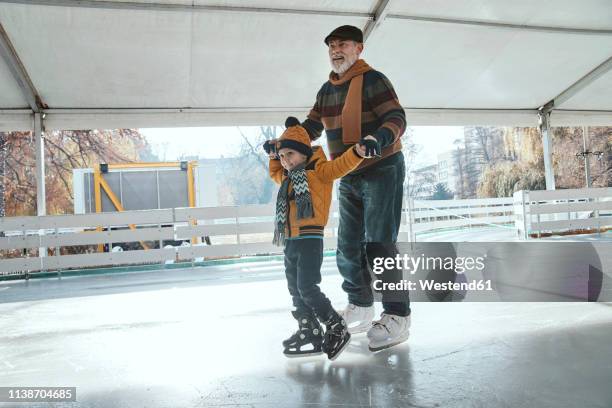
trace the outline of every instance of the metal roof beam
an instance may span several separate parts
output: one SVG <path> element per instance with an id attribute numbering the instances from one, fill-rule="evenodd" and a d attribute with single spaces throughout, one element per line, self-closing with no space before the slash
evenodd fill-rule
<path id="1" fill-rule="evenodd" d="M 142 2 L 126 2 L 95 0 L 0 0 L 0 3 L 7 3 L 61 7 L 107 9 L 142 10 L 167 11 L 189 11 L 222 12 L 263 13 L 328 16 L 347 17 L 372 18 L 373 14 L 367 13 L 320 10 L 298 9 L 270 8 L 262 7 L 245 7 L 189 4 L 178 4 L 159 2 L 144 3 Z"/>
<path id="2" fill-rule="evenodd" d="M 612 29 L 590 29 L 570 27 L 541 26 L 537 25 L 529 25 L 504 23 L 489 21 L 458 19 L 428 17 L 392 14 L 388 14 L 385 18 L 390 19 L 408 20 L 418 22 L 439 23 L 475 26 L 504 29 L 534 31 L 552 33 L 564 33 L 598 35 L 612 35 Z"/>
<path id="3" fill-rule="evenodd" d="M 580 91 L 612 69 L 612 56 L 592 70 L 570 86 L 546 104 L 543 109 L 549 111 L 561 105 L 573 97 Z"/>
<path id="4" fill-rule="evenodd" d="M 263 7 L 246 7 L 166 3 L 162 1 L 153 2 L 116 1 L 108 0 L 0 0 L 0 3 L 6 3 L 60 7 L 108 9 L 143 10 L 170 11 L 238 12 L 247 13 L 266 13 L 304 15 L 365 18 L 373 20 L 374 27 L 370 29 L 366 26 L 366 30 L 371 31 L 386 18 L 436 23 L 456 24 L 507 29 L 559 33 L 567 33 L 597 35 L 612 35 L 612 29 L 592 29 L 572 27 L 545 26 L 505 23 L 490 21 L 431 17 L 394 14 L 389 13 L 390 9 L 388 5 L 391 0 L 379 0 L 373 13 L 304 9 L 269 8 Z"/>
<path id="5" fill-rule="evenodd" d="M 367 40 L 374 31 L 379 28 L 382 23 L 385 19 L 390 9 L 389 5 L 391 0 L 379 0 L 375 8 L 372 19 L 368 21 L 363 31 L 364 42 L 368 41 Z"/>
<path id="6" fill-rule="evenodd" d="M 21 61 L 18 55 L 1 23 L 0 24 L 0 54 L 7 64 L 11 73 L 21 90 L 32 111 L 37 112 L 45 108 L 45 104 L 42 101 L 29 76 L 25 67 Z"/>

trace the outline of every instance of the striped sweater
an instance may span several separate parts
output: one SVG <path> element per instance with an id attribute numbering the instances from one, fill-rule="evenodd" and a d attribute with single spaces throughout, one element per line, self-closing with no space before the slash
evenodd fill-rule
<path id="1" fill-rule="evenodd" d="M 401 150 L 400 138 L 404 132 L 406 127 L 405 113 L 399 102 L 398 98 L 391 83 L 382 73 L 375 70 L 370 70 L 364 74 L 362 97 L 361 136 L 373 135 L 379 142 L 382 149 L 382 160 Z M 332 160 L 339 156 L 351 146 L 343 144 L 342 139 L 341 115 L 349 87 L 350 81 L 337 86 L 328 81 L 318 91 L 315 104 L 302 125 L 308 132 L 312 140 L 318 139 L 325 128 L 330 155 Z M 378 161 L 371 159 L 363 162 L 361 166 L 353 172 L 358 172 L 362 168 Z"/>

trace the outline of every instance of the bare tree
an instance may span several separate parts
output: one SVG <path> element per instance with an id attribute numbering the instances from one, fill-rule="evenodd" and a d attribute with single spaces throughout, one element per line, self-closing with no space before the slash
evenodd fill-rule
<path id="1" fill-rule="evenodd" d="M 412 171 L 410 174 L 410 188 L 408 194 L 411 197 L 430 198 L 433 193 L 437 179 L 437 174 L 436 165 L 430 165 L 425 168 Z"/>
<path id="2" fill-rule="evenodd" d="M 137 130 L 129 129 L 103 131 L 95 130 L 65 131 L 54 131 L 45 133 L 45 151 L 47 206 L 50 214 L 70 212 L 73 206 L 72 175 L 73 169 L 90 167 L 98 163 L 131 162 L 139 159 L 139 151 L 146 150 L 146 141 Z M 4 134 L 4 157 L 0 164 L 5 198 L 3 208 L 6 214 L 15 215 L 24 215 L 33 214 L 36 204 L 36 189 L 34 172 L 35 164 L 34 143 L 31 132 L 12 132 Z"/>
<path id="3" fill-rule="evenodd" d="M 276 126 L 261 126 L 256 136 L 250 137 L 245 134 L 242 129 L 238 128 L 242 141 L 238 157 L 224 160 L 223 164 L 224 189 L 232 195 L 232 204 L 238 205 L 253 204 L 266 204 L 271 202 L 275 186 L 269 176 L 268 164 L 269 160 L 262 147 L 265 140 L 276 139 L 281 128 Z"/>
<path id="4" fill-rule="evenodd" d="M 459 199 L 467 198 L 467 187 L 468 181 L 466 176 L 467 172 L 466 167 L 466 158 L 465 149 L 462 145 L 462 141 L 458 139 L 454 141 L 455 148 L 452 155 L 453 159 L 453 170 L 456 177 L 456 181 L 455 190 L 457 195 Z"/>
<path id="5" fill-rule="evenodd" d="M 6 160 L 8 145 L 8 138 L 6 133 L 0 131 L 0 217 L 5 217 L 6 213 L 5 208 L 5 178 Z M 1 231 L 0 234 L 4 234 Z"/>

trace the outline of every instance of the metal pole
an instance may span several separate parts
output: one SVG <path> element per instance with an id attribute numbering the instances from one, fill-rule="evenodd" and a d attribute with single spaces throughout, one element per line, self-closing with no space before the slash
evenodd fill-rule
<path id="1" fill-rule="evenodd" d="M 408 197 L 408 215 L 410 242 L 416 242 L 416 235 L 413 228 L 414 220 L 414 201 L 412 197 Z"/>
<path id="2" fill-rule="evenodd" d="M 0 56 L 5 62 L 9 70 L 23 94 L 32 111 L 37 113 L 47 107 L 36 90 L 27 71 L 2 24 L 0 22 Z"/>
<path id="3" fill-rule="evenodd" d="M 46 200 L 45 177 L 45 161 L 44 148 L 43 129 L 42 114 L 38 113 L 34 113 L 34 130 L 35 146 L 36 166 L 36 170 L 35 174 L 36 178 L 37 198 L 37 215 L 42 216 L 46 215 Z M 39 257 L 41 258 L 46 256 L 46 247 L 39 247 Z M 44 229 L 39 229 L 39 236 L 43 236 L 45 232 Z"/>
<path id="4" fill-rule="evenodd" d="M 544 109 L 539 111 L 538 115 L 539 117 L 539 127 L 542 138 L 545 170 L 546 190 L 555 190 L 554 171 L 552 161 L 552 141 L 550 127 L 550 111 Z"/>
<path id="5" fill-rule="evenodd" d="M 527 214 L 527 207 L 526 202 L 528 198 L 527 194 L 526 194 L 525 190 L 521 190 L 521 195 L 523 214 L 522 212 L 523 218 L 523 226 L 524 240 L 528 240 L 529 239 Z"/>
<path id="6" fill-rule="evenodd" d="M 589 130 L 588 126 L 582 126 L 583 140 L 583 151 L 585 152 L 584 157 L 585 174 L 586 180 L 586 188 L 591 188 L 590 166 L 588 144 L 589 144 L 588 137 L 588 130 Z"/>
<path id="7" fill-rule="evenodd" d="M 159 180 L 159 170 L 156 170 L 156 179 L 157 199 L 157 205 L 158 205 L 157 209 L 161 209 L 160 185 Z M 163 241 L 164 240 L 160 239 L 158 245 L 159 243 L 159 249 L 163 249 Z M 162 224 L 158 224 L 158 230 L 161 235 L 162 232 Z M 193 261 L 192 263 L 192 268 L 193 266 Z"/>
<path id="8" fill-rule="evenodd" d="M 385 19 L 390 9 L 389 4 L 391 0 L 379 0 L 376 6 L 374 11 L 374 15 L 371 20 L 368 21 L 363 31 L 363 36 L 364 42 L 367 42 L 373 32 L 380 27 L 380 26 Z"/>
<path id="9" fill-rule="evenodd" d="M 36 162 L 36 175 L 37 197 L 37 215 L 40 216 L 46 215 L 45 184 L 45 167 L 44 144 L 42 117 L 41 113 L 34 113 L 34 134 L 35 140 Z"/>

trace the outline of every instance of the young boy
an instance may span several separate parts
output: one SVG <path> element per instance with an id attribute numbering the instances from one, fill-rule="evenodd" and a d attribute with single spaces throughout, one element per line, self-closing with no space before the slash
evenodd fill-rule
<path id="1" fill-rule="evenodd" d="M 280 187 L 277 198 L 274 243 L 284 247 L 285 270 L 289 291 L 296 309 L 292 314 L 298 322 L 299 330 L 283 342 L 284 354 L 289 357 L 320 354 L 323 350 L 331 360 L 335 360 L 348 344 L 350 339 L 346 323 L 332 307 L 330 301 L 321 291 L 318 285 L 321 281 L 321 268 L 323 256 L 323 232 L 328 219 L 332 195 L 333 181 L 349 173 L 363 161 L 364 147 L 357 144 L 335 160 L 329 162 L 320 146 L 311 147 L 309 135 L 296 118 L 290 116 L 285 123 L 286 130 L 275 143 L 265 142 L 264 148 L 270 157 L 270 176 Z M 319 321 L 325 324 L 326 329 L 324 337 Z"/>

